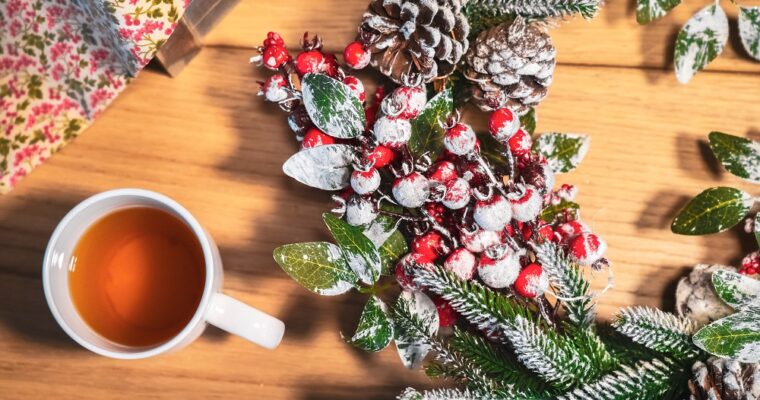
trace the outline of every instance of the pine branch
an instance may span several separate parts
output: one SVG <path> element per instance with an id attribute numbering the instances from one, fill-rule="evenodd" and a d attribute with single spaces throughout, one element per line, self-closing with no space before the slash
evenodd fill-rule
<path id="1" fill-rule="evenodd" d="M 486 393 L 471 391 L 467 389 L 439 389 L 424 391 L 420 392 L 412 388 L 407 388 L 396 398 L 399 400 L 503 400 L 506 398 Z"/>
<path id="2" fill-rule="evenodd" d="M 470 24 L 472 34 L 510 20 L 518 16 L 533 19 L 564 18 L 576 14 L 588 19 L 594 18 L 602 4 L 602 0 L 470 0 L 465 7 L 464 12 Z"/>
<path id="3" fill-rule="evenodd" d="M 605 373 L 619 366 L 620 360 L 610 350 L 597 331 L 595 327 L 591 327 L 583 329 L 566 324 L 564 333 L 573 340 L 576 346 L 582 354 L 587 354 L 594 369 L 599 374 Z"/>
<path id="4" fill-rule="evenodd" d="M 652 350 L 662 353 L 679 360 L 691 360 L 699 355 L 699 349 L 691 343 L 691 336 L 697 329 L 696 325 L 689 319 L 648 307 L 629 307 L 621 310 L 612 325 L 622 334 L 628 337 L 635 342 L 643 345 Z"/>
<path id="5" fill-rule="evenodd" d="M 675 398 L 683 391 L 684 387 L 682 378 L 685 373 L 682 367 L 666 359 L 655 359 L 651 361 L 640 361 L 631 366 L 625 365 L 595 382 L 579 387 L 572 391 L 556 398 L 558 400 L 628 400 L 632 399 L 643 400 L 660 400 L 668 398 Z"/>

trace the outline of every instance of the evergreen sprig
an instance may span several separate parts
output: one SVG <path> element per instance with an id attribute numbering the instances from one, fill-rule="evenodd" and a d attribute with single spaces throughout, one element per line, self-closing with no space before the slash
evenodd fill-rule
<path id="1" fill-rule="evenodd" d="M 699 355 L 699 351 L 691 341 L 691 337 L 695 332 L 697 328 L 692 320 L 649 307 L 638 306 L 621 309 L 616 319 L 612 324 L 618 332 L 628 337 L 635 342 L 657 352 L 666 354 L 680 360 L 690 360 Z"/>
<path id="2" fill-rule="evenodd" d="M 410 387 L 405 390 L 396 398 L 399 400 L 503 400 L 505 398 L 492 394 L 471 391 L 467 389 L 437 389 L 424 391 L 420 392 Z"/>
<path id="3" fill-rule="evenodd" d="M 587 19 L 593 18 L 598 12 L 602 4 L 602 0 L 470 0 L 464 10 L 471 28 L 471 32 L 475 33 L 488 28 L 513 19 L 518 16 L 533 19 L 565 18 L 574 15 L 579 15 Z"/>

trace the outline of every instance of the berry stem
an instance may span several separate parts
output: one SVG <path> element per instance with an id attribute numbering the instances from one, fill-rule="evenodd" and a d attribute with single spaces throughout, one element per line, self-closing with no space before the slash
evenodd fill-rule
<path id="1" fill-rule="evenodd" d="M 448 239 L 450 244 L 452 245 L 452 249 L 458 248 L 459 246 L 457 239 L 451 234 L 449 230 L 441 225 L 428 213 L 426 209 L 422 208 L 421 207 L 420 211 L 431 225 L 433 229 L 437 231 L 443 235 Z"/>
<path id="2" fill-rule="evenodd" d="M 479 153 L 472 152 L 471 156 L 474 160 L 478 162 L 479 166 L 483 169 L 491 182 L 491 185 L 497 189 L 506 199 L 507 193 L 504 187 L 503 182 L 499 182 L 493 173 L 489 165 L 483 158 Z"/>

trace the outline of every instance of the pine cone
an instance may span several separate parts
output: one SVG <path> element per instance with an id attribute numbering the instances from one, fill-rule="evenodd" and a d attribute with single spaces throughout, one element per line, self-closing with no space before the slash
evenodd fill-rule
<path id="1" fill-rule="evenodd" d="M 538 26 L 528 23 L 522 18 L 518 18 L 514 21 L 501 24 L 480 33 L 473 43 L 465 57 L 464 75 L 471 83 L 472 101 L 484 111 L 492 111 L 499 108 L 508 107 L 521 115 L 529 111 L 529 107 L 537 105 L 546 96 L 548 87 L 552 81 L 555 64 L 556 51 L 548 34 Z"/>
<path id="2" fill-rule="evenodd" d="M 469 26 L 466 19 L 461 13 L 464 0 L 372 0 L 359 28 L 361 40 L 372 54 L 371 65 L 397 83 L 407 86 L 416 86 L 422 83 L 426 83 L 436 78 L 450 75 L 468 48 Z"/>
<path id="3" fill-rule="evenodd" d="M 760 364 L 743 364 L 736 361 L 710 357 L 705 364 L 700 361 L 696 362 L 692 368 L 694 377 L 689 382 L 690 400 L 760 400 Z"/>

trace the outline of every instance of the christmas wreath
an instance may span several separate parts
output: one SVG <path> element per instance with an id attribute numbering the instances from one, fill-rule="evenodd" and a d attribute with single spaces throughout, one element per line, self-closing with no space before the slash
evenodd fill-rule
<path id="1" fill-rule="evenodd" d="M 749 339 L 734 347 L 738 360 L 708 359 L 703 324 L 689 317 L 641 307 L 623 309 L 611 325 L 596 323 L 595 301 L 613 284 L 611 264 L 604 257 L 606 244 L 581 218 L 574 185 L 554 186 L 556 174 L 571 172 L 582 161 L 590 145 L 586 135 L 555 133 L 536 134 L 536 107 L 546 95 L 552 80 L 556 53 L 544 20 L 577 14 L 590 19 L 601 4 L 593 0 L 372 0 L 362 18 L 356 41 L 346 45 L 341 66 L 337 57 L 324 51 L 319 37 L 304 36 L 299 53 L 293 58 L 280 35 L 271 31 L 251 61 L 275 72 L 261 84 L 260 95 L 288 113 L 288 122 L 302 148 L 282 166 L 287 175 L 308 186 L 332 192 L 338 207 L 322 217 L 335 242 L 290 243 L 273 251 L 276 262 L 299 284 L 320 295 L 332 296 L 355 290 L 368 295 L 354 335 L 344 337 L 347 343 L 369 352 L 379 352 L 394 342 L 404 367 L 416 368 L 424 363 L 428 376 L 456 381 L 459 388 L 421 391 L 409 388 L 398 396 L 402 399 L 655 399 L 680 398 L 689 391 L 696 398 L 754 399 L 760 396 L 760 370 L 749 356 L 760 341 Z M 719 297 L 741 310 L 753 333 L 760 332 L 756 319 L 748 318 L 759 303 L 760 285 L 743 275 L 720 272 L 713 277 Z M 369 97 L 361 80 L 348 73 L 371 65 L 386 78 Z M 605 288 L 591 292 L 589 276 L 607 274 Z M 487 132 L 477 132 L 467 122 L 487 119 Z"/>

